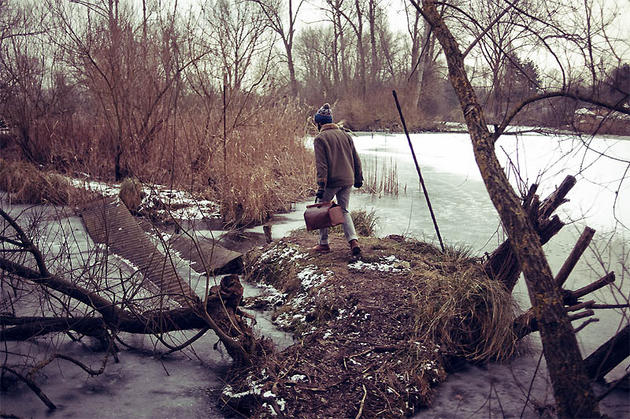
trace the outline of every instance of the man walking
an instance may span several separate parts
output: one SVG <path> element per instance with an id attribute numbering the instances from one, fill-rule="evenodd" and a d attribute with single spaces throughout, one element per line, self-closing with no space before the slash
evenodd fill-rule
<path id="1" fill-rule="evenodd" d="M 332 122 L 332 112 L 329 104 L 325 103 L 314 116 L 319 132 L 314 141 L 314 146 L 317 174 L 318 190 L 316 196 L 320 201 L 329 201 L 336 197 L 337 203 L 342 209 L 344 216 L 343 231 L 351 249 L 352 255 L 357 256 L 361 251 L 353 222 L 348 210 L 349 200 L 352 186 L 359 188 L 364 184 L 360 159 L 356 151 L 352 138 L 336 124 Z M 326 252 L 330 251 L 328 240 L 328 228 L 320 229 L 319 243 L 314 249 L 319 252 Z"/>

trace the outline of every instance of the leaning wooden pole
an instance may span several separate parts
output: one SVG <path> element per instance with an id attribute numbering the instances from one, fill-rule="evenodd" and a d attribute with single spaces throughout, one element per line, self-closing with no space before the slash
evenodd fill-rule
<path id="1" fill-rule="evenodd" d="M 408 131 L 398 98 L 395 89 L 392 92 L 401 120 L 411 151 L 412 155 L 419 178 L 423 191 L 430 213 L 434 226 L 442 251 L 442 252 L 446 251 L 440 234 L 438 225 L 432 208 L 428 194 L 415 153 Z"/>

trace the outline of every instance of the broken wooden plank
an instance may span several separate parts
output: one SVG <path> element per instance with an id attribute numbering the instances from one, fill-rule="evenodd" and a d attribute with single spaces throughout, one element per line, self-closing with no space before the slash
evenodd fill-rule
<path id="1" fill-rule="evenodd" d="M 243 266 L 242 253 L 227 249 L 219 245 L 216 240 L 203 237 L 195 237 L 185 234 L 172 235 L 168 242 L 169 247 L 179 252 L 181 257 L 190 261 L 195 271 L 208 275 L 237 274 L 242 272 Z"/>

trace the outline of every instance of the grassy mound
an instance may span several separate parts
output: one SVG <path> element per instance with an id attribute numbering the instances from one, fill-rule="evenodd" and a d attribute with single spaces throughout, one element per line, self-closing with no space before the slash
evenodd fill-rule
<path id="1" fill-rule="evenodd" d="M 351 258 L 348 247 L 341 235 L 331 236 L 331 253 L 317 254 L 308 249 L 316 244 L 316 235 L 302 231 L 249 255 L 247 279 L 266 288 L 266 300 L 273 306 L 276 324 L 294 333 L 296 343 L 251 370 L 233 377 L 223 393 L 222 400 L 256 417 L 265 417 L 280 413 L 290 417 L 356 417 L 359 412 L 366 417 L 401 417 L 413 414 L 430 403 L 435 386 L 446 377 L 446 361 L 454 357 L 478 361 L 504 358 L 513 353 L 516 343 L 512 330 L 514 303 L 509 293 L 487 279 L 475 260 L 455 251 L 443 254 L 429 244 L 393 236 L 385 239 L 361 238 L 363 254 L 360 260 Z"/>
<path id="2" fill-rule="evenodd" d="M 9 193 L 9 198 L 13 203 L 20 204 L 42 204 L 65 205 L 76 203 L 88 198 L 89 193 L 82 190 L 75 189 L 66 178 L 56 173 L 40 171 L 38 168 L 31 164 L 23 161 L 13 162 L 0 159 L 0 189 Z"/>

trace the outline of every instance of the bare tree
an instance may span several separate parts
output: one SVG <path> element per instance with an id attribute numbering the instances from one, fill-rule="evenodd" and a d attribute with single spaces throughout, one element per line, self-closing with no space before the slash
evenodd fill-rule
<path id="1" fill-rule="evenodd" d="M 333 41 L 331 45 L 333 57 L 333 73 L 336 85 L 339 85 L 344 91 L 348 88 L 350 69 L 350 61 L 348 55 L 349 46 L 348 37 L 344 23 L 346 21 L 342 14 L 342 10 L 344 6 L 344 0 L 326 0 L 326 8 L 325 10 L 328 15 L 333 27 Z"/>
<path id="2" fill-rule="evenodd" d="M 208 2 L 204 7 L 204 17 L 214 30 L 209 32 L 210 36 L 221 61 L 223 69 L 226 73 L 228 86 L 232 91 L 238 91 L 242 88 L 247 77 L 254 75 L 249 74 L 261 52 L 268 50 L 263 34 L 266 28 L 264 15 L 261 9 L 250 2 L 244 2 L 234 5 L 224 0 L 218 0 L 214 2 Z"/>
<path id="3" fill-rule="evenodd" d="M 282 1 L 278 0 L 269 1 L 255 0 L 251 0 L 258 4 L 264 14 L 271 29 L 279 35 L 284 47 L 289 75 L 289 81 L 291 93 L 294 97 L 298 97 L 298 85 L 296 77 L 295 62 L 293 55 L 294 39 L 296 31 L 296 24 L 299 12 L 305 0 L 298 0 L 294 6 L 294 0 L 288 0 L 287 10 L 288 20 L 286 26 L 283 17 Z"/>
<path id="4" fill-rule="evenodd" d="M 98 2 L 75 2 L 71 5 L 51 0 L 48 4 L 58 30 L 51 37 L 51 41 L 63 51 L 67 67 L 90 97 L 96 122 L 103 130 L 101 141 L 106 145 L 112 158 L 114 176 L 117 180 L 134 175 L 142 175 L 142 167 L 165 150 L 151 148 L 173 116 L 181 86 L 181 73 L 191 63 L 181 52 L 179 35 L 174 28 L 174 14 L 165 20 L 155 19 L 160 23 L 146 32 L 144 19 L 136 24 L 132 10 L 119 5 L 118 1 Z M 141 36 L 136 36 L 136 25 L 143 27 Z M 156 154 L 150 155 L 147 150 L 153 150 Z"/>
<path id="5" fill-rule="evenodd" d="M 332 28 L 306 28 L 298 35 L 296 47 L 296 51 L 300 66 L 300 72 L 304 85 L 304 91 L 306 96 L 312 101 L 318 103 L 324 100 L 334 100 L 335 96 L 335 87 L 340 84 L 338 69 L 339 61 L 333 50 L 329 49 L 329 45 L 334 44 L 334 34 Z"/>
<path id="6" fill-rule="evenodd" d="M 437 56 L 435 48 L 435 38 L 432 33 L 430 25 L 426 24 L 416 9 L 405 4 L 405 11 L 407 22 L 407 30 L 410 36 L 411 48 L 409 67 L 407 78 L 407 83 L 409 87 L 408 101 L 412 109 L 417 109 L 420 105 L 425 97 L 430 93 L 425 90 L 428 85 L 427 81 L 435 70 Z"/>
<path id="7" fill-rule="evenodd" d="M 523 49 L 527 46 L 523 39 L 525 37 L 526 27 L 535 23 L 529 18 L 518 13 L 510 4 L 499 1 L 492 1 L 488 2 L 481 2 L 470 8 L 470 15 L 463 16 L 460 21 L 465 31 L 469 31 L 473 39 L 479 38 L 478 49 L 483 59 L 487 63 L 489 71 L 489 90 L 488 94 L 493 111 L 492 118 L 505 112 L 505 106 L 509 106 L 501 99 L 508 95 L 508 87 L 504 84 L 506 74 L 511 63 L 519 48 Z"/>
<path id="8" fill-rule="evenodd" d="M 563 305 L 559 290 L 553 279 L 539 240 L 531 221 L 525 212 L 496 157 L 494 149 L 496 141 L 510 122 L 526 104 L 550 96 L 538 95 L 518 105 L 504 118 L 502 123 L 493 134 L 488 131 L 485 113 L 468 78 L 464 62 L 465 55 L 478 43 L 480 38 L 488 35 L 490 28 L 497 22 L 491 22 L 463 53 L 457 41 L 433 1 L 423 0 L 422 5 L 410 0 L 432 27 L 443 49 L 449 70 L 449 78 L 458 96 L 463 114 L 472 140 L 475 157 L 490 197 L 499 214 L 503 227 L 507 234 L 512 249 L 524 274 L 531 300 L 541 333 L 544 354 L 548 365 L 558 409 L 559 416 L 598 416 L 597 402 L 590 387 L 574 333 Z M 563 95 L 629 113 L 613 104 L 606 104 L 593 97 L 579 95 L 565 88 L 553 95 Z M 546 22 L 541 18 L 537 18 L 549 31 L 561 30 L 554 22 Z M 508 3 L 518 13 L 530 17 L 531 9 L 525 10 L 519 7 L 517 3 Z M 539 27 L 535 35 L 540 35 L 541 31 Z"/>
<path id="9" fill-rule="evenodd" d="M 46 135 L 42 126 L 49 112 L 49 107 L 54 98 L 51 91 L 46 91 L 45 84 L 50 68 L 45 61 L 56 62 L 57 55 L 48 55 L 42 29 L 42 11 L 34 5 L 9 4 L 3 0 L 0 4 L 0 73 L 0 98 L 0 114 L 15 131 L 15 140 L 24 157 L 34 162 L 45 163 L 45 156 L 50 149 L 44 141 L 39 141 L 39 134 Z"/>
<path id="10" fill-rule="evenodd" d="M 367 90 L 366 61 L 366 55 L 364 43 L 364 4 L 359 0 L 355 0 L 353 11 L 354 19 L 347 13 L 345 13 L 343 9 L 339 8 L 339 12 L 351 26 L 355 34 L 357 47 L 357 55 L 356 72 L 358 73 L 360 97 L 364 98 Z"/>

